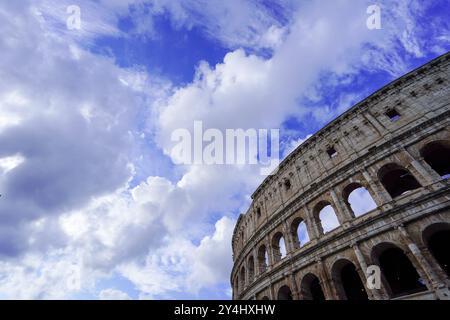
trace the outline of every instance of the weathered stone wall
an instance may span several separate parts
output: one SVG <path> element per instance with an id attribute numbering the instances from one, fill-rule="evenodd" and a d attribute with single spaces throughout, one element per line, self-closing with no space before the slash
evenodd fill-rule
<path id="1" fill-rule="evenodd" d="M 306 298 L 302 286 L 315 276 L 319 279 L 322 290 L 327 299 L 343 299 L 342 286 L 333 274 L 342 261 L 352 262 L 364 283 L 366 265 L 376 264 L 377 248 L 390 243 L 403 250 L 425 283 L 427 290 L 421 298 L 444 298 L 448 295 L 449 279 L 431 255 L 423 238 L 425 228 L 437 223 L 450 223 L 450 206 L 449 179 L 444 179 L 423 159 L 422 152 L 424 147 L 435 141 L 450 145 L 450 52 L 391 83 L 344 113 L 302 144 L 281 163 L 279 171 L 265 180 L 254 193 L 252 203 L 246 214 L 240 216 L 232 240 L 234 265 L 231 277 L 234 299 L 276 299 L 280 288 L 288 286 L 294 299 Z M 392 196 L 381 178 L 395 166 L 407 171 L 420 184 L 417 188 L 399 196 Z M 347 200 L 348 193 L 357 186 L 367 189 L 378 208 L 356 218 Z M 340 227 L 324 234 L 318 212 L 328 203 L 334 208 Z M 387 299 L 393 296 L 384 284 L 380 290 L 366 290 L 369 299 Z M 296 227 L 300 221 L 305 221 L 310 241 L 304 244 L 298 243 Z M 280 234 L 285 239 L 287 255 L 281 259 L 277 244 Z M 259 249 L 263 246 L 267 249 L 269 264 L 265 267 Z"/>

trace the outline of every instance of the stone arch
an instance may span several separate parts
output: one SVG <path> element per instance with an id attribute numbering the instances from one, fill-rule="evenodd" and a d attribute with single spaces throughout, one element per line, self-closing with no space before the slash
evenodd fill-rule
<path id="1" fill-rule="evenodd" d="M 258 254 L 257 258 L 258 262 L 259 273 L 263 273 L 267 270 L 269 262 L 268 259 L 268 252 L 266 246 L 264 244 L 260 246 L 258 250 Z"/>
<path id="2" fill-rule="evenodd" d="M 368 296 L 364 286 L 363 281 L 360 276 L 357 270 L 355 265 L 350 260 L 343 258 L 336 260 L 331 269 L 331 276 L 333 280 L 337 294 L 340 300 L 368 300 Z"/>
<path id="3" fill-rule="evenodd" d="M 314 208 L 313 211 L 315 223 L 317 224 L 320 233 L 323 234 L 333 230 L 340 226 L 339 221 L 335 210 L 330 202 L 325 200 L 321 200 L 323 201 L 318 202 Z"/>
<path id="4" fill-rule="evenodd" d="M 442 270 L 450 279 L 450 250 L 448 249 L 448 245 L 450 242 L 450 223 L 443 222 L 432 224 L 426 227 L 422 233 L 422 238 L 424 243 L 428 248 L 430 252 Z"/>
<path id="5" fill-rule="evenodd" d="M 325 295 L 321 285 L 321 283 L 318 277 L 312 273 L 307 273 L 302 279 L 300 283 L 300 287 L 301 295 L 304 300 L 311 300 L 324 301 L 325 299 Z"/>
<path id="6" fill-rule="evenodd" d="M 450 141 L 442 140 L 436 140 L 428 143 L 420 149 L 420 153 L 426 163 L 438 174 L 445 179 L 450 178 Z"/>
<path id="7" fill-rule="evenodd" d="M 277 296 L 277 300 L 293 300 L 293 298 L 291 290 L 288 285 L 283 285 L 283 286 L 279 288 Z"/>
<path id="8" fill-rule="evenodd" d="M 247 268 L 248 272 L 248 279 L 250 285 L 254 280 L 255 276 L 255 261 L 253 255 L 250 255 L 249 259 L 248 260 Z"/>
<path id="9" fill-rule="evenodd" d="M 345 204 L 351 212 L 354 217 L 357 217 L 365 214 L 370 211 L 374 210 L 377 206 L 372 196 L 367 188 L 357 182 L 352 182 L 345 187 L 342 192 L 342 196 Z"/>
<path id="10" fill-rule="evenodd" d="M 407 295 L 427 290 L 424 280 L 420 278 L 420 276 L 413 263 L 402 249 L 396 245 L 390 242 L 382 242 L 372 248 L 372 258 L 380 268 L 383 276 L 383 281 L 390 297 L 393 298 Z"/>
<path id="11" fill-rule="evenodd" d="M 302 218 L 300 217 L 296 217 L 292 222 L 290 232 L 291 230 L 291 235 L 293 242 L 295 248 L 299 248 L 306 243 L 309 242 L 309 235 L 308 233 L 306 221 Z"/>
<path id="12" fill-rule="evenodd" d="M 286 249 L 285 240 L 282 232 L 276 232 L 272 239 L 272 251 L 274 262 L 277 262 L 283 259 L 286 255 Z"/>
<path id="13" fill-rule="evenodd" d="M 421 186 L 415 177 L 405 168 L 396 163 L 388 163 L 379 169 L 378 173 L 378 177 L 380 181 L 386 190 L 392 198 L 395 198 L 410 191 L 421 187 Z"/>

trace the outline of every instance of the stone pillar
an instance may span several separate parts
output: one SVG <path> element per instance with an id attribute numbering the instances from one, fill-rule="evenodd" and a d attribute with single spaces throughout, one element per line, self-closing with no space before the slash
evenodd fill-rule
<path id="1" fill-rule="evenodd" d="M 450 290 L 446 287 L 444 283 L 440 281 L 427 259 L 425 259 L 421 251 L 417 245 L 412 239 L 407 231 L 402 224 L 397 227 L 403 241 L 407 246 L 410 252 L 417 262 L 421 272 L 427 277 L 427 281 L 435 292 L 439 299 L 446 300 L 450 300 Z"/>
<path id="2" fill-rule="evenodd" d="M 270 300 L 277 300 L 276 294 L 275 294 L 271 278 L 270 281 L 269 287 L 270 293 Z"/>
<path id="3" fill-rule="evenodd" d="M 254 279 L 256 280 L 260 274 L 260 269 L 258 257 L 258 249 L 260 248 L 254 247 L 252 251 L 254 263 Z"/>
<path id="4" fill-rule="evenodd" d="M 306 160 L 304 160 L 303 163 L 303 165 L 305 169 L 306 174 L 308 177 L 308 181 L 309 185 L 313 180 L 313 177 L 309 169 L 308 164 Z"/>
<path id="5" fill-rule="evenodd" d="M 266 235 L 266 248 L 268 259 L 268 263 L 267 270 L 268 270 L 273 266 L 274 262 L 271 243 L 268 235 Z"/>
<path id="6" fill-rule="evenodd" d="M 336 210 L 336 214 L 340 224 L 344 227 L 354 218 L 353 214 L 350 210 L 345 204 L 343 198 L 341 201 L 338 197 L 335 191 L 335 189 L 330 189 L 330 194 L 332 198 L 334 206 L 333 206 Z"/>
<path id="7" fill-rule="evenodd" d="M 341 146 L 344 151 L 345 149 L 346 154 L 349 155 L 354 158 L 355 156 L 355 150 L 356 150 L 353 144 L 353 141 L 348 137 L 348 133 L 346 136 L 345 132 L 342 136 L 342 139 L 345 140 L 341 142 L 343 142 L 342 144 L 339 140 L 339 145 Z"/>
<path id="8" fill-rule="evenodd" d="M 289 276 L 290 282 L 292 285 L 292 289 L 291 289 L 293 297 L 293 300 L 298 300 L 300 299 L 299 290 L 295 279 L 294 274 L 292 271 Z"/>
<path id="9" fill-rule="evenodd" d="M 336 300 L 338 299 L 334 288 L 332 284 L 332 281 L 321 259 L 320 258 L 316 260 L 316 262 L 318 267 L 319 273 L 320 282 L 323 289 L 326 300 Z"/>
<path id="10" fill-rule="evenodd" d="M 422 168 L 426 171 L 426 175 L 427 175 L 430 182 L 437 182 L 442 181 L 442 179 L 440 175 L 425 161 L 423 157 L 419 157 L 417 161 Z"/>
<path id="11" fill-rule="evenodd" d="M 429 247 L 419 247 L 420 250 L 424 256 L 427 261 L 429 261 L 435 271 L 436 274 L 441 281 L 446 282 L 447 282 L 449 287 L 450 287 L 450 280 L 449 278 L 438 262 L 428 248 Z"/>
<path id="12" fill-rule="evenodd" d="M 409 153 L 407 149 L 403 149 L 402 153 L 406 158 L 408 162 L 407 169 L 410 170 L 417 179 L 422 186 L 426 186 L 434 182 L 435 180 L 433 175 L 429 173 L 427 169 Z"/>
<path id="13" fill-rule="evenodd" d="M 296 166 L 294 162 L 293 161 L 291 165 L 293 169 L 292 170 L 289 174 L 293 187 L 296 187 L 299 192 L 302 192 L 303 188 L 300 177 L 298 172 L 298 168 Z"/>
<path id="14" fill-rule="evenodd" d="M 279 198 L 281 203 L 281 206 L 284 207 L 283 190 L 283 183 L 280 181 L 279 180 L 276 184 L 277 187 L 274 190 L 274 194 L 278 193 L 279 194 Z"/>
<path id="15" fill-rule="evenodd" d="M 383 205 L 392 201 L 392 198 L 378 179 L 373 177 L 368 171 L 362 169 L 362 173 L 370 188 L 372 192 L 371 193 L 369 189 L 368 191 L 372 194 L 371 195 L 375 202 L 379 207 Z"/>
<path id="16" fill-rule="evenodd" d="M 307 229 L 308 231 L 308 235 L 311 241 L 318 239 L 320 237 L 321 233 L 317 225 L 317 222 L 312 213 L 310 209 L 305 205 L 303 209 L 305 213 Z"/>
<path id="17" fill-rule="evenodd" d="M 293 241 L 291 233 L 288 226 L 287 221 L 283 221 L 283 225 L 282 223 L 283 229 L 283 234 L 285 241 L 287 256 L 292 254 L 295 250 L 294 241 Z"/>
<path id="18" fill-rule="evenodd" d="M 365 115 L 365 117 L 369 122 L 382 137 L 385 132 L 386 132 L 386 128 L 381 125 L 378 121 L 371 113 L 367 111 L 364 115 Z"/>

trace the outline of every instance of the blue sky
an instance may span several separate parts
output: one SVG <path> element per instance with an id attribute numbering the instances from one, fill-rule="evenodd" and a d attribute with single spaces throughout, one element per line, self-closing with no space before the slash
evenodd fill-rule
<path id="1" fill-rule="evenodd" d="M 176 165 L 170 151 L 173 146 L 170 133 L 179 128 L 192 129 L 193 122 L 201 120 L 206 128 L 229 129 L 240 128 L 280 128 L 282 153 L 286 154 L 334 118 L 387 83 L 449 50 L 450 44 L 449 1 L 376 1 L 381 9 L 381 30 L 369 30 L 366 25 L 368 7 L 376 2 L 363 0 L 311 1 L 247 1 L 165 0 L 83 1 L 22 0 L 0 4 L 0 182 L 0 298 L 63 299 L 230 299 L 231 237 L 237 217 L 249 207 L 251 195 L 263 178 L 255 166 Z M 80 10 L 81 29 L 70 30 L 66 25 L 69 5 L 76 5 Z"/>

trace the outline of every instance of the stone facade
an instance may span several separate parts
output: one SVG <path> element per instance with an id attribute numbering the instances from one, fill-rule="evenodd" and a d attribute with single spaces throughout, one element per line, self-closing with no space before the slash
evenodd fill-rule
<path id="1" fill-rule="evenodd" d="M 252 195 L 253 200 L 248 212 L 240 216 L 234 231 L 232 243 L 234 264 L 231 276 L 233 299 L 400 299 L 450 299 L 448 264 L 448 253 L 442 249 L 443 239 L 450 239 L 450 180 L 446 171 L 450 162 L 450 53 L 447 53 L 384 87 L 334 120 L 302 144 L 283 161 L 276 175 L 267 177 Z M 376 205 L 364 214 L 356 216 L 349 202 L 349 195 L 357 189 L 367 193 Z M 325 233 L 322 224 L 322 208 L 331 206 L 340 225 Z M 373 265 L 381 267 L 381 286 L 369 289 L 366 279 L 368 267 Z M 299 243 L 298 228 L 301 223 L 309 239 L 306 243 Z M 286 251 L 283 257 L 279 239 L 284 239 Z"/>

